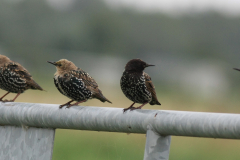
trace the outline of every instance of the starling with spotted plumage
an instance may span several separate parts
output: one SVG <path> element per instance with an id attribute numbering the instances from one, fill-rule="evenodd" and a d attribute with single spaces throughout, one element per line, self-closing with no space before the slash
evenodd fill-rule
<path id="1" fill-rule="evenodd" d="M 121 78 L 120 84 L 123 92 L 127 98 L 134 102 L 130 107 L 124 109 L 123 112 L 125 112 L 128 110 L 140 109 L 145 105 L 150 102 L 150 105 L 161 105 L 158 100 L 156 94 L 155 88 L 151 80 L 151 78 L 148 74 L 143 71 L 146 67 L 153 66 L 155 65 L 153 65 L 147 64 L 147 63 L 139 59 L 132 59 L 126 64 L 125 69 Z M 133 107 L 134 103 L 138 103 L 143 104 L 138 107 Z"/>
<path id="2" fill-rule="evenodd" d="M 0 55 L 0 88 L 7 91 L 7 93 L 0 98 L 0 101 L 5 102 L 14 102 L 18 96 L 26 90 L 29 89 L 39 90 L 43 90 L 33 79 L 30 73 L 22 66 L 19 63 L 11 61 L 9 58 L 3 55 Z M 16 97 L 14 99 L 10 100 L 3 100 L 4 97 L 10 93 L 17 93 Z"/>
<path id="3" fill-rule="evenodd" d="M 61 59 L 60 61 L 54 62 L 46 61 L 56 66 L 57 71 L 54 75 L 54 82 L 56 87 L 59 91 L 61 93 L 71 99 L 72 100 L 68 102 L 59 106 L 59 108 L 63 108 L 61 107 L 66 106 L 68 108 L 72 106 L 77 105 L 80 103 L 85 102 L 89 99 L 94 98 L 98 99 L 103 102 L 107 101 L 107 102 L 111 103 L 108 99 L 104 97 L 101 90 L 98 88 L 98 84 L 96 82 L 88 73 L 77 67 L 76 67 L 74 63 L 65 59 Z M 78 101 L 76 103 L 72 104 L 70 104 L 74 101 Z"/>

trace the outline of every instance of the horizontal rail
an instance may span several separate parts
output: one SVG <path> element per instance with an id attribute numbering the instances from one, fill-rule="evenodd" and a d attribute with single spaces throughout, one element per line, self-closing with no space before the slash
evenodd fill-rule
<path id="1" fill-rule="evenodd" d="M 87 106 L 74 106 L 68 109 L 64 108 L 60 109 L 57 107 L 60 105 L 49 104 L 19 103 L 0 103 L 0 125 L 14 125 L 18 126 L 23 125 L 33 127 L 56 128 L 69 129 L 90 130 L 97 131 L 122 132 L 133 133 L 142 133 L 146 134 L 148 125 L 152 126 L 153 130 L 161 135 L 170 135 L 183 136 L 202 137 L 221 138 L 236 139 L 240 139 L 240 114 L 207 113 L 201 112 L 170 111 L 164 110 L 140 110 L 128 111 L 125 113 L 122 112 L 122 108 L 91 107 Z"/>

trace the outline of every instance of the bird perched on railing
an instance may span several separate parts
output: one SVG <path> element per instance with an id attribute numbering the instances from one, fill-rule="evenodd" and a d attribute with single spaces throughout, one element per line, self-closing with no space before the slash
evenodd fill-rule
<path id="1" fill-rule="evenodd" d="M 43 90 L 33 79 L 29 72 L 22 66 L 19 63 L 11 61 L 9 58 L 3 55 L 0 55 L 0 88 L 4 90 L 9 91 L 7 93 L 0 98 L 0 101 L 7 102 L 14 102 L 18 96 L 26 90 L 28 89 Z M 10 93 L 17 93 L 16 97 L 14 99 L 10 100 L 3 100 L 4 97 Z"/>
<path id="2" fill-rule="evenodd" d="M 153 65 L 147 64 L 147 63 L 139 59 L 132 59 L 126 64 L 125 69 L 121 78 L 120 84 L 123 92 L 127 98 L 134 102 L 130 107 L 124 109 L 123 112 L 127 111 L 128 110 L 141 109 L 145 104 L 150 103 L 150 105 L 161 105 L 158 100 L 156 94 L 155 88 L 151 80 L 151 78 L 148 74 L 143 71 L 146 67 L 153 66 L 155 65 Z M 140 106 L 136 108 L 132 106 L 136 103 L 138 103 L 143 104 Z"/>
<path id="3" fill-rule="evenodd" d="M 77 67 L 76 67 L 74 63 L 65 59 L 61 59 L 60 61 L 54 62 L 46 61 L 56 66 L 57 71 L 54 75 L 54 82 L 56 87 L 59 91 L 61 93 L 66 96 L 72 100 L 66 103 L 59 106 L 59 108 L 63 108 L 61 107 L 66 106 L 68 108 L 72 106 L 77 105 L 80 103 L 85 102 L 89 99 L 94 98 L 98 99 L 103 102 L 107 101 L 107 102 L 111 103 L 108 99 L 104 97 L 101 90 L 98 88 L 98 84 L 96 82 L 88 73 Z M 70 104 L 74 101 L 78 101 L 76 103 L 72 104 Z"/>

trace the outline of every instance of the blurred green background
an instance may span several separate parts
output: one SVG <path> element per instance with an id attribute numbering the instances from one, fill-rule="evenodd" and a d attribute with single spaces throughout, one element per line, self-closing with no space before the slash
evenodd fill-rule
<path id="1" fill-rule="evenodd" d="M 77 66 L 88 72 L 98 83 L 105 96 L 113 102 L 113 104 L 102 103 L 97 100 L 90 100 L 82 105 L 91 106 L 114 107 L 123 108 L 128 107 L 132 102 L 125 97 L 121 91 L 119 84 L 120 78 L 125 65 L 131 58 L 140 58 L 148 63 L 157 65 L 155 67 L 147 68 L 146 72 L 150 74 L 155 85 L 161 106 L 154 106 L 146 105 L 143 109 L 177 110 L 228 113 L 240 113 L 240 72 L 234 71 L 233 67 L 240 67 L 240 12 L 231 12 L 237 10 L 235 6 L 229 5 L 230 1 L 226 2 L 227 10 L 223 5 L 218 8 L 211 7 L 223 2 L 216 0 L 210 7 L 206 5 L 198 8 L 192 3 L 185 10 L 180 1 L 170 11 L 162 5 L 157 8 L 157 4 L 152 10 L 141 4 L 148 1 L 100 0 L 71 0 L 67 1 L 61 0 L 1 0 L 0 5 L 0 53 L 20 63 L 31 72 L 34 78 L 47 92 L 28 90 L 16 100 L 20 102 L 63 104 L 69 100 L 58 92 L 53 83 L 53 75 L 56 69 L 45 61 L 55 61 L 64 58 L 74 62 Z M 65 130 L 57 129 L 53 154 L 53 160 L 73 160 L 77 159 L 98 160 L 108 160 L 112 159 L 121 160 L 143 159 L 146 135 L 134 134 Z M 240 155 L 237 148 L 240 144 L 239 140 L 227 140 L 203 138 L 177 137 L 173 135 L 169 159 L 188 160 L 214 159 L 219 160 L 236 160 Z M 16 96 L 12 94 L 6 97 L 11 98 Z M 2 96 L 6 91 L 0 90 Z"/>

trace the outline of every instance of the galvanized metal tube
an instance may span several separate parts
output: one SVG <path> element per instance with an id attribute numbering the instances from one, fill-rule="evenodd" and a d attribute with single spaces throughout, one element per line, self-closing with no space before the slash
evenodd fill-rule
<path id="1" fill-rule="evenodd" d="M 226 138 L 233 139 L 240 139 L 240 114 L 234 114 L 212 113 L 195 112 L 173 111 L 149 110 L 136 110 L 123 113 L 121 108 L 87 107 L 89 106 L 74 106 L 69 109 L 63 108 L 59 110 L 58 105 L 50 104 L 15 103 L 0 103 L 0 124 L 5 125 L 24 125 L 34 127 L 59 128 L 68 129 L 90 130 L 97 131 L 119 132 L 136 133 L 147 133 L 147 125 L 151 124 L 154 131 L 161 135 L 191 136 L 196 137 Z"/>

